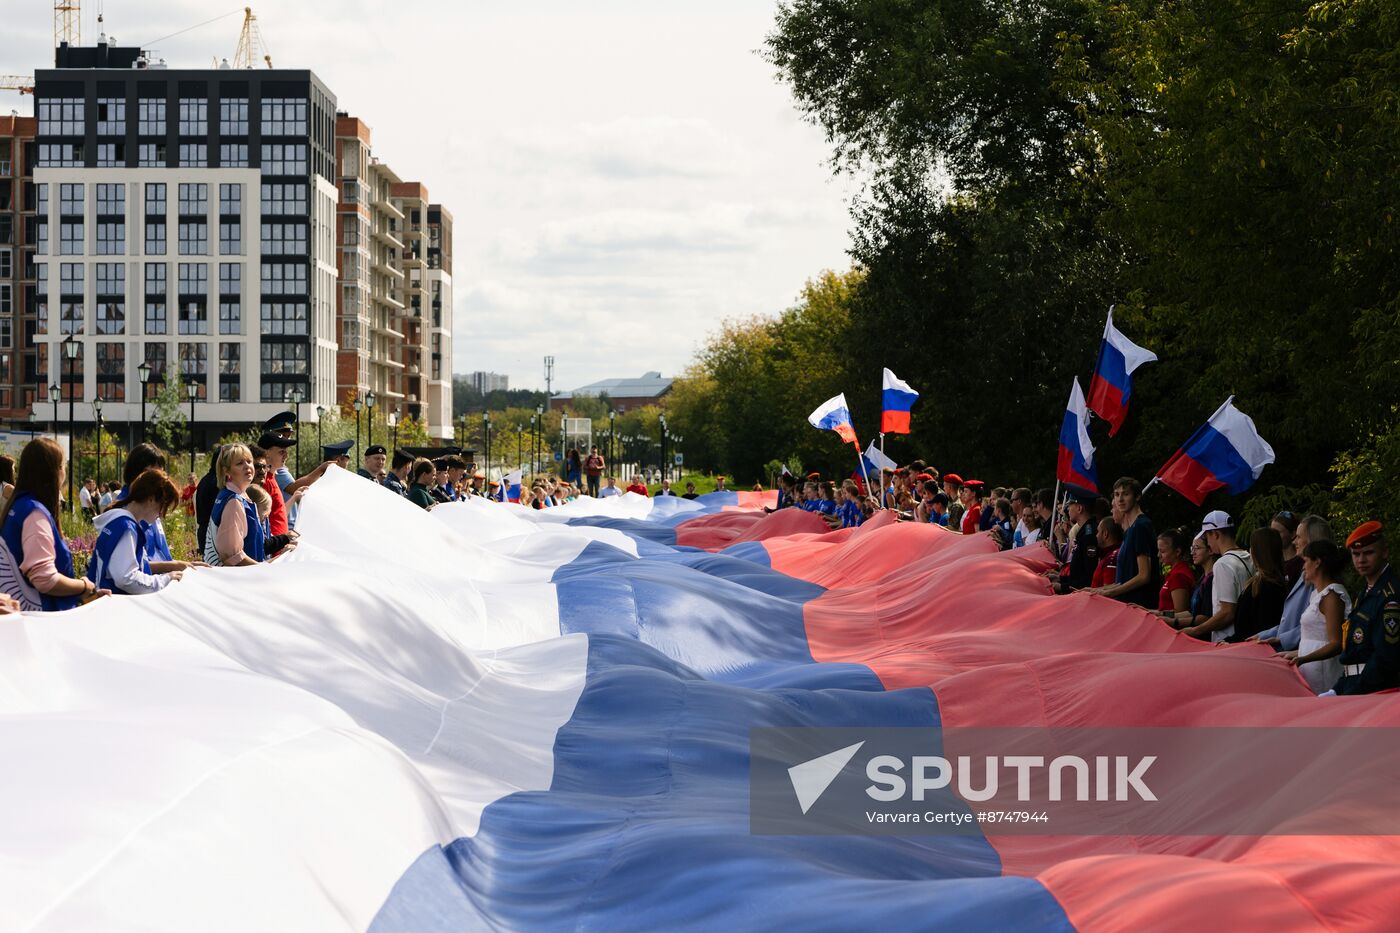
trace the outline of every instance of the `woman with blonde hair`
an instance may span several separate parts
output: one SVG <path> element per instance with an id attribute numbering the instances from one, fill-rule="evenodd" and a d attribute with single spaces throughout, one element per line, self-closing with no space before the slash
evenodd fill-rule
<path id="1" fill-rule="evenodd" d="M 21 453 L 16 481 L 5 503 L 3 527 L 0 531 L 5 553 L 0 561 L 0 587 L 22 608 L 28 610 L 59 611 L 74 608 L 87 597 L 109 594 L 87 579 L 75 577 L 72 554 L 64 538 L 60 523 L 60 493 L 66 474 L 63 450 L 54 439 L 40 437 L 30 441 Z M 6 602 L 0 609 L 13 611 L 15 604 Z"/>
<path id="2" fill-rule="evenodd" d="M 255 476 L 254 458 L 250 448 L 242 444 L 230 444 L 221 449 L 216 466 L 216 476 L 223 484 L 214 501 L 206 540 L 205 559 L 210 566 L 245 566 L 263 562 L 265 558 L 264 545 L 265 536 L 254 505 L 246 493 Z"/>

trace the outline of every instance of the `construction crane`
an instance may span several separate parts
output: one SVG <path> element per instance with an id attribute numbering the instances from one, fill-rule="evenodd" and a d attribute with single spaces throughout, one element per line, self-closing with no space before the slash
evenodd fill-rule
<path id="1" fill-rule="evenodd" d="M 243 26 L 235 55 L 233 67 L 237 69 L 251 69 L 256 67 L 258 59 L 265 63 L 267 68 L 272 68 L 272 58 L 261 36 L 257 23 L 257 19 L 250 6 L 245 8 Z"/>
<path id="2" fill-rule="evenodd" d="M 54 45 L 57 49 L 61 44 L 66 43 L 71 47 L 81 46 L 81 31 L 80 0 L 54 0 Z"/>
<path id="3" fill-rule="evenodd" d="M 34 94 L 34 78 L 30 76 L 0 75 L 0 90 L 10 90 L 17 91 L 21 94 Z"/>

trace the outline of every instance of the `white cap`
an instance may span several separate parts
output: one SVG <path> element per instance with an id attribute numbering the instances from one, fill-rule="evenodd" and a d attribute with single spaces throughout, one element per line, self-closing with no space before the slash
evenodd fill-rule
<path id="1" fill-rule="evenodd" d="M 1234 528 L 1233 523 L 1228 513 L 1220 510 L 1216 510 L 1207 514 L 1203 522 L 1201 530 L 1201 536 L 1210 531 Z"/>

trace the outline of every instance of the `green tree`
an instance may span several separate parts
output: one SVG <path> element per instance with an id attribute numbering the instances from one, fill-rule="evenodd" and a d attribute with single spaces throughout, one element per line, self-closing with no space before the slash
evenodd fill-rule
<path id="1" fill-rule="evenodd" d="M 179 373 L 173 369 L 167 368 L 165 378 L 155 396 L 151 411 L 150 431 L 153 439 L 163 448 L 170 450 L 183 442 L 187 419 L 183 384 Z"/>

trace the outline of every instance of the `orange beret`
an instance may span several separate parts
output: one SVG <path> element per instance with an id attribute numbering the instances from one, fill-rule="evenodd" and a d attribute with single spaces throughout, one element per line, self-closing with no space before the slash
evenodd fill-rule
<path id="1" fill-rule="evenodd" d="M 1362 523 L 1350 534 L 1346 541 L 1346 548 L 1362 546 L 1372 543 L 1380 538 L 1383 527 L 1381 523 L 1373 520 Z"/>

